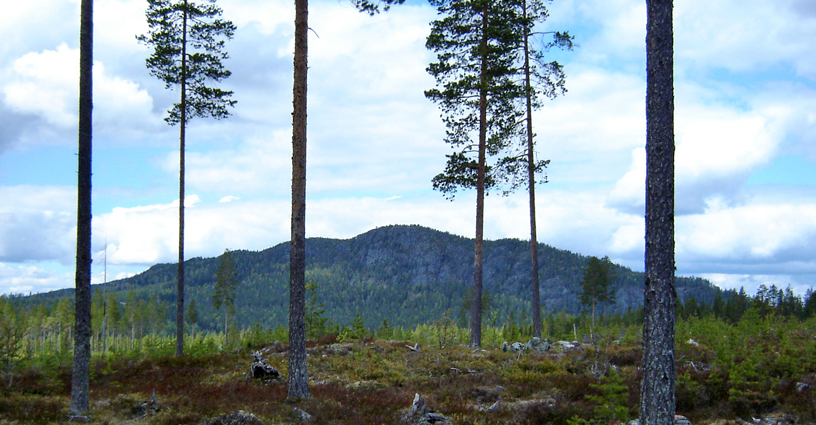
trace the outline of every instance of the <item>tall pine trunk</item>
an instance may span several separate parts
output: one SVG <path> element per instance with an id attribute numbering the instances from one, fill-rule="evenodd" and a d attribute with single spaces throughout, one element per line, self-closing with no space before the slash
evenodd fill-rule
<path id="1" fill-rule="evenodd" d="M 535 166 L 532 119 L 532 92 L 529 57 L 529 36 L 530 28 L 528 27 L 527 2 L 523 0 L 522 8 L 524 23 L 523 36 L 526 103 L 527 141 L 528 185 L 531 236 L 530 243 L 531 265 L 531 283 L 532 315 L 534 336 L 540 338 L 542 330 L 540 311 L 540 294 L 539 289 L 540 285 L 537 240 L 535 197 Z"/>
<path id="2" fill-rule="evenodd" d="M 480 115 L 479 122 L 479 148 L 477 178 L 476 223 L 474 266 L 474 285 L 471 318 L 471 329 L 470 342 L 472 347 L 481 347 L 481 342 L 483 275 L 483 263 L 484 257 L 483 248 L 484 211 L 486 170 L 486 144 L 487 122 L 487 78 L 488 60 L 487 56 L 488 0 L 483 0 L 482 13 L 482 39 L 480 45 L 481 60 L 479 98 Z"/>
<path id="3" fill-rule="evenodd" d="M 290 261 L 289 357 L 288 366 L 288 398 L 294 400 L 306 398 L 310 396 L 307 378 L 305 331 L 305 220 L 306 198 L 306 154 L 307 132 L 307 77 L 308 63 L 307 59 L 308 49 L 308 0 L 295 0 L 296 13 L 295 18 L 295 50 L 294 59 L 292 161 L 292 200 L 291 223 Z"/>
<path id="4" fill-rule="evenodd" d="M 93 0 L 81 0 L 80 46 L 79 116 L 78 131 L 78 193 L 75 292 L 75 314 L 74 355 L 71 385 L 70 413 L 75 416 L 83 416 L 89 409 L 89 371 L 91 351 L 91 270 L 92 202 L 91 198 L 92 188 L 92 109 L 93 105 L 92 86 L 93 46 Z"/>
<path id="5" fill-rule="evenodd" d="M 179 201 L 179 218 L 177 288 L 176 334 L 176 356 L 183 356 L 184 321 L 184 209 L 185 187 L 185 150 L 186 126 L 187 122 L 186 117 L 186 93 L 187 65 L 186 60 L 187 20 L 187 3 L 185 0 L 182 23 L 182 48 L 181 59 L 182 65 L 180 91 L 180 142 Z"/>
<path id="6" fill-rule="evenodd" d="M 643 338 L 643 367 L 640 414 L 642 425 L 666 425 L 674 423 L 675 403 L 675 366 L 674 361 L 676 297 L 674 273 L 674 130 L 672 0 L 647 0 L 647 92 L 646 105 L 647 127 L 646 235 L 644 317 Z"/>

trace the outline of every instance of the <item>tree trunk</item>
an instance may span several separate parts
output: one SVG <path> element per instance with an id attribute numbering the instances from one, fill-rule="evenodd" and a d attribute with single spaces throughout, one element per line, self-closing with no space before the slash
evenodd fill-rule
<path id="1" fill-rule="evenodd" d="M 674 274 L 674 132 L 672 0 L 647 0 L 647 129 L 646 235 L 643 346 L 643 371 L 641 387 L 641 425 L 673 425 L 675 409 L 675 366 L 674 361 L 676 297 Z"/>
<path id="2" fill-rule="evenodd" d="M 486 157 L 487 107 L 487 38 L 488 16 L 488 2 L 484 1 L 482 12 L 482 38 L 480 48 L 481 57 L 480 86 L 479 90 L 480 94 L 479 150 L 477 180 L 476 219 L 475 251 L 474 266 L 474 284 L 471 320 L 471 347 L 481 347 L 481 328 L 483 280 L 483 239 L 484 217 Z"/>
<path id="3" fill-rule="evenodd" d="M 292 203 L 291 220 L 290 263 L 289 359 L 288 366 L 288 399 L 293 400 L 306 398 L 310 396 L 307 378 L 305 331 L 305 220 L 306 198 L 306 153 L 307 131 L 307 77 L 308 63 L 307 59 L 308 49 L 308 0 L 295 0 L 296 13 L 295 18 L 295 44 L 294 67 L 293 104 Z"/>
<path id="4" fill-rule="evenodd" d="M 102 295 L 103 303 L 102 309 L 101 340 L 101 344 L 103 353 L 107 353 L 107 342 L 106 338 L 107 328 L 107 305 L 105 297 L 105 291 Z"/>
<path id="5" fill-rule="evenodd" d="M 92 109 L 93 105 L 92 86 L 93 46 L 93 0 L 81 0 L 79 108 L 78 139 L 78 190 L 76 267 L 75 282 L 75 320 L 74 357 L 71 384 L 70 413 L 75 416 L 83 416 L 89 409 L 89 371 L 91 351 L 90 343 L 91 333 L 91 274 L 92 198 Z"/>
<path id="6" fill-rule="evenodd" d="M 529 30 L 527 19 L 527 2 L 523 0 L 524 36 L 524 63 L 525 79 L 527 126 L 527 150 L 528 172 L 528 186 L 531 234 L 530 244 L 531 264 L 531 288 L 533 331 L 535 337 L 541 338 L 542 326 L 540 313 L 540 286 L 537 241 L 535 198 L 535 167 L 532 116 L 532 91 L 529 58 Z"/>
<path id="7" fill-rule="evenodd" d="M 180 102 L 181 107 L 180 114 L 180 155 L 179 188 L 179 217 L 177 291 L 176 332 L 176 356 L 183 356 L 184 320 L 184 209 L 185 187 L 185 160 L 186 116 L 186 80 L 187 76 L 186 61 L 187 13 L 187 2 L 185 0 L 182 23 L 182 49 L 181 58 L 182 66 Z"/>

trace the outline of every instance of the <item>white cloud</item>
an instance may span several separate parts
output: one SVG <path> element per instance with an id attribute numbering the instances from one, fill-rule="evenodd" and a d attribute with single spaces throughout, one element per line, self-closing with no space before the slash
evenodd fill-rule
<path id="1" fill-rule="evenodd" d="M 225 248 L 246 249 L 262 249 L 280 241 L 287 232 L 279 232 L 280 229 L 288 230 L 288 220 L 282 213 L 289 213 L 285 208 L 286 202 L 275 203 L 246 201 L 238 203 L 204 202 L 195 195 L 190 195 L 185 200 L 185 258 L 216 255 Z M 95 219 L 95 239 L 105 235 L 109 244 L 107 262 L 112 265 L 149 265 L 159 262 L 176 262 L 178 253 L 178 200 L 171 203 L 127 208 L 115 208 L 111 213 L 103 214 Z"/>
<path id="2" fill-rule="evenodd" d="M 793 0 L 770 2 L 725 0 L 714 3 L 692 0 L 675 6 L 677 141 L 677 259 L 680 272 L 721 276 L 723 286 L 749 275 L 751 283 L 790 280 L 801 286 L 813 275 L 813 191 L 762 193 L 745 185 L 746 178 L 779 155 L 816 155 L 816 95 L 812 82 L 816 74 L 815 15 L 809 1 Z M 373 18 L 359 13 L 347 2 L 321 1 L 311 10 L 307 235 L 346 238 L 388 223 L 419 224 L 470 237 L 474 234 L 473 193 L 462 194 L 452 204 L 430 189 L 430 179 L 444 167 L 444 131 L 437 108 L 421 94 L 434 83 L 424 70 L 433 55 L 423 47 L 435 11 L 429 6 L 401 6 Z M 551 184 L 538 187 L 539 240 L 558 247 L 589 255 L 606 255 L 642 270 L 645 161 L 645 8 L 642 0 L 592 0 L 584 2 L 554 2 L 545 30 L 569 30 L 578 36 L 576 52 L 554 55 L 566 66 L 568 94 L 546 104 L 534 117 L 540 157 L 553 160 L 548 171 Z M 187 165 L 188 198 L 186 256 L 216 256 L 225 249 L 264 249 L 289 238 L 292 4 L 259 0 L 219 0 L 225 17 L 238 25 L 237 38 L 227 44 L 233 76 L 224 83 L 240 103 L 227 121 L 197 120 L 189 127 Z M 77 66 L 78 1 L 39 0 L 12 4 L 0 22 L 0 88 L 4 97 L 0 146 L 23 149 L 30 145 L 75 142 Z M 174 145 L 176 132 L 161 120 L 177 93 L 167 89 L 143 67 L 147 49 L 133 38 L 146 30 L 143 0 L 98 0 L 95 71 L 95 142 L 106 148 Z M 171 195 L 143 194 L 177 178 L 178 154 L 175 147 L 138 156 L 161 158 L 138 172 L 95 181 L 95 194 L 105 206 L 115 204 L 108 195 L 113 184 L 151 200 L 127 199 L 130 208 L 116 208 L 94 218 L 94 247 L 101 247 L 107 232 L 109 275 L 123 277 L 157 262 L 176 262 L 178 208 Z M 4 275 L 28 279 L 30 266 L 48 271 L 43 262 L 73 264 L 74 188 L 28 187 L 0 188 L 0 260 L 8 264 Z M 526 194 L 488 197 L 485 236 L 529 238 Z M 19 281 L 6 287 L 39 288 L 36 280 Z M 94 282 L 101 281 L 99 255 L 95 257 Z M 66 273 L 52 272 L 54 282 Z"/>
<path id="3" fill-rule="evenodd" d="M 56 261 L 66 264 L 72 264 L 75 250 L 76 231 L 75 206 L 76 191 L 68 187 L 0 186 L 0 261 L 15 263 L 35 261 Z"/>
<path id="4" fill-rule="evenodd" d="M 769 122 L 773 119 L 756 112 L 743 112 L 719 106 L 711 107 L 698 104 L 691 107 L 686 107 L 678 110 L 675 122 L 675 183 L 676 187 L 675 210 L 679 215 L 702 212 L 710 199 L 717 197 L 733 202 L 738 200 L 740 187 L 751 172 L 766 164 L 775 154 L 783 137 L 769 130 Z M 640 147 L 632 150 L 631 168 L 617 182 L 610 195 L 610 204 L 633 213 L 642 213 L 645 201 L 646 157 L 645 148 Z"/>
<path id="5" fill-rule="evenodd" d="M 290 3 L 278 1 L 254 0 L 224 0 L 218 2 L 224 12 L 223 17 L 232 21 L 236 26 L 241 27 L 255 23 L 259 24 L 263 34 L 271 35 L 277 32 L 283 32 L 289 35 L 293 34 L 294 9 Z"/>
<path id="6" fill-rule="evenodd" d="M 78 51 L 71 49 L 65 44 L 61 44 L 54 50 L 48 50 L 41 53 L 29 53 L 15 61 L 12 68 L 8 71 L 16 77 L 14 81 L 5 85 L 3 89 L 6 103 L 17 111 L 42 115 L 49 123 L 65 127 L 73 125 L 76 121 L 76 108 L 78 73 Z"/>
<path id="7" fill-rule="evenodd" d="M 816 261 L 813 261 L 812 253 L 816 245 L 816 204 L 766 204 L 759 201 L 736 207 L 708 211 L 704 214 L 686 216 L 678 220 L 677 225 L 678 256 L 682 256 L 690 260 L 727 263 L 733 262 L 745 267 L 758 266 L 769 270 L 771 264 L 776 264 L 777 271 L 807 271 L 816 272 Z"/>
<path id="8" fill-rule="evenodd" d="M 729 0 L 713 2 L 702 0 L 677 2 L 675 11 L 676 64 L 681 68 L 721 68 L 741 72 L 753 72 L 757 70 L 770 70 L 790 66 L 798 75 L 816 80 L 816 46 L 809 41 L 816 38 L 816 28 L 813 16 L 808 14 L 801 1 L 793 0 L 783 0 L 772 2 L 757 0 Z"/>
<path id="9" fill-rule="evenodd" d="M 10 76 L 2 88 L 6 105 L 16 112 L 30 114 L 39 116 L 49 124 L 61 129 L 75 128 L 77 120 L 78 70 L 78 49 L 70 49 L 64 42 L 54 50 L 46 50 L 40 53 L 29 53 L 17 59 L 7 71 Z M 157 117 L 152 115 L 152 100 L 146 91 L 130 80 L 108 75 L 103 64 L 97 61 L 94 65 L 94 115 L 96 132 L 116 132 L 121 135 L 122 131 L 156 127 Z M 124 137 L 133 137 L 130 133 Z"/>
<path id="10" fill-rule="evenodd" d="M 73 277 L 71 273 L 65 272 L 57 272 L 32 265 L 8 264 L 0 262 L 0 294 L 22 294 L 27 295 L 31 292 L 35 293 L 48 291 L 67 287 L 73 283 Z"/>
<path id="11" fill-rule="evenodd" d="M 291 151 L 291 130 L 281 130 L 273 132 L 270 136 L 262 137 L 251 136 L 231 149 L 224 150 L 188 151 L 185 158 L 187 173 L 186 180 L 190 188 L 210 191 L 214 193 L 261 194 L 268 196 L 286 196 L 289 192 L 289 182 L 291 178 L 290 156 L 285 153 Z M 179 165 L 178 152 L 173 152 L 167 156 L 163 163 L 163 170 L 177 175 Z"/>
<path id="12" fill-rule="evenodd" d="M 104 57 L 108 58 L 133 53 L 147 51 L 146 47 L 139 44 L 135 38 L 136 34 L 145 34 L 148 30 L 145 14 L 147 2 L 140 0 L 96 0 L 94 6 L 94 23 L 95 45 L 94 53 L 96 57 Z"/>
<path id="13" fill-rule="evenodd" d="M 782 274 L 778 275 L 744 274 L 708 273 L 699 276 L 710 281 L 721 288 L 736 290 L 744 289 L 746 294 L 751 296 L 755 296 L 760 285 L 764 285 L 768 287 L 775 284 L 777 288 L 784 290 L 789 287 L 798 296 L 804 296 L 808 289 L 812 289 L 816 283 L 816 275 L 807 276 L 804 282 L 799 276 Z"/>

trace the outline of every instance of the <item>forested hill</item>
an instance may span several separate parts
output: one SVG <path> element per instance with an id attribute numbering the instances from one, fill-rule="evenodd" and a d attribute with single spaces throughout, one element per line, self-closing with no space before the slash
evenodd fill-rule
<path id="1" fill-rule="evenodd" d="M 367 326 L 375 329 L 385 317 L 393 325 L 412 326 L 437 320 L 449 309 L 454 320 L 459 320 L 468 289 L 472 284 L 474 241 L 470 239 L 423 227 L 398 225 L 378 228 L 347 240 L 312 238 L 307 240 L 307 280 L 318 284 L 318 302 L 324 305 L 326 317 L 340 324 L 348 324 L 359 311 Z M 262 251 L 231 251 L 240 282 L 236 304 L 238 323 L 242 326 L 258 323 L 268 326 L 285 325 L 288 315 L 288 266 L 289 246 L 287 242 Z M 529 317 L 530 267 L 529 242 L 515 239 L 485 241 L 484 286 L 492 301 L 491 310 L 500 324 L 512 313 L 516 320 Z M 577 294 L 588 257 L 540 244 L 541 306 L 548 312 L 578 313 L 582 309 Z M 166 305 L 167 318 L 174 309 L 176 264 L 159 264 L 138 275 L 106 284 L 106 288 L 122 303 L 130 296 L 146 300 L 150 294 Z M 211 299 L 219 258 L 194 258 L 186 262 L 186 294 L 194 299 L 198 309 L 200 326 L 215 329 L 217 320 Z M 642 305 L 643 274 L 615 265 L 617 302 L 606 311 L 623 311 Z M 680 299 L 692 296 L 709 304 L 719 290 L 707 281 L 696 278 L 677 278 L 677 289 Z M 28 302 L 69 297 L 72 289 L 32 296 Z"/>

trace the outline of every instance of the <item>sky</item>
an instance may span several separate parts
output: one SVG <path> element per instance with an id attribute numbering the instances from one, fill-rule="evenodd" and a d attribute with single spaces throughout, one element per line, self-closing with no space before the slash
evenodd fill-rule
<path id="1" fill-rule="evenodd" d="M 744 287 L 751 295 L 760 284 L 790 287 L 799 294 L 816 285 L 816 42 L 816 3 L 812 0 L 676 0 L 675 9 L 676 262 L 678 275 L 705 277 L 724 289 Z M 383 225 L 417 224 L 472 238 L 475 233 L 475 194 L 464 191 L 451 202 L 432 188 L 431 179 L 444 168 L 447 147 L 438 107 L 423 96 L 435 83 L 425 69 L 436 57 L 423 46 L 437 11 L 418 0 L 373 17 L 358 13 L 346 0 L 314 0 L 310 3 L 307 195 L 307 237 L 348 238 Z M 551 160 L 547 183 L 537 186 L 538 241 L 585 255 L 605 256 L 632 269 L 643 271 L 645 152 L 645 2 L 641 0 L 554 0 L 540 31 L 570 31 L 577 45 L 572 51 L 547 53 L 565 67 L 567 92 L 533 113 L 539 158 Z M 74 286 L 76 217 L 79 0 L 33 0 L 8 4 L 0 16 L 0 294 L 42 292 Z M 225 66 L 234 73 L 220 87 L 233 91 L 237 103 L 229 120 L 195 119 L 187 130 L 186 258 L 217 256 L 226 249 L 262 250 L 288 240 L 291 176 L 291 104 L 294 4 L 287 0 L 218 0 L 224 16 L 237 26 Z M 179 93 L 149 75 L 144 63 L 150 51 L 134 37 L 147 32 L 144 0 L 96 0 L 94 38 L 93 283 L 122 278 L 177 259 L 178 130 L 162 120 Z M 485 237 L 529 239 L 528 198 L 524 191 L 505 197 L 491 193 L 486 204 Z"/>

